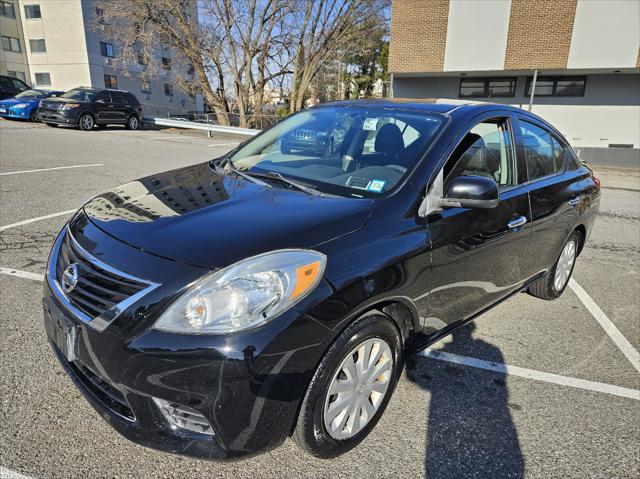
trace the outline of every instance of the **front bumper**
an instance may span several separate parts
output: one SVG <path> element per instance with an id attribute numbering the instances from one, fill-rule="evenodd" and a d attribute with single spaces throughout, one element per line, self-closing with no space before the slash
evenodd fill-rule
<path id="1" fill-rule="evenodd" d="M 273 321 L 252 331 L 222 336 L 172 334 L 151 329 L 159 308 L 153 305 L 154 297 L 165 295 L 161 287 L 126 310 L 101 331 L 76 317 L 58 297 L 46 279 L 43 298 L 44 320 L 47 336 L 60 363 L 87 400 L 110 425 L 127 438 L 139 444 L 164 451 L 213 460 L 233 459 L 277 446 L 292 432 L 300 402 L 317 365 L 333 335 L 326 327 L 295 309 L 289 310 Z M 97 229 L 92 228 L 91 241 L 100 244 L 101 251 L 121 252 L 122 262 L 130 265 L 146 261 L 149 271 L 156 271 L 166 261 L 167 277 L 179 277 L 178 265 L 131 248 L 107 236 L 97 238 Z M 187 406 L 205 417 L 213 429 L 214 435 L 201 434 L 174 426 L 163 415 L 153 398 Z M 61 329 L 73 331 L 70 342 L 62 338 Z M 73 233 L 81 242 L 83 235 Z"/>
<path id="2" fill-rule="evenodd" d="M 30 116 L 31 110 L 22 108 L 19 109 L 13 108 L 0 107 L 0 117 L 5 118 L 18 119 L 29 120 Z M 1 111 L 3 109 L 6 111 Z"/>
<path id="3" fill-rule="evenodd" d="M 66 111 L 62 110 L 45 110 L 41 109 L 38 109 L 37 117 L 38 121 L 46 123 L 62 124 L 73 125 L 77 125 L 78 118 L 77 111 L 71 110 Z"/>

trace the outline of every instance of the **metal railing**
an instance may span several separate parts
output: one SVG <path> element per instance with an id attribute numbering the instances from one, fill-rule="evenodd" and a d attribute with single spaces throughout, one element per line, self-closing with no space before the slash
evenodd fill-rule
<path id="1" fill-rule="evenodd" d="M 224 126 L 216 124 L 192 121 L 188 120 L 156 117 L 144 117 L 144 123 L 160 126 L 179 128 L 191 129 L 207 131 L 209 136 L 211 137 L 213 132 L 242 135 L 243 136 L 254 136 L 260 132 L 260 130 L 233 126 Z"/>

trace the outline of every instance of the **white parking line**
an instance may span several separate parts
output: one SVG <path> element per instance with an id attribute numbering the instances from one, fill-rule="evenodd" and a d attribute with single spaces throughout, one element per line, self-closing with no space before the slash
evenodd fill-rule
<path id="1" fill-rule="evenodd" d="M 25 271 L 8 268 L 0 267 L 0 274 L 1 274 L 37 281 L 44 281 L 44 275 Z"/>
<path id="2" fill-rule="evenodd" d="M 32 479 L 31 477 L 27 476 L 6 468 L 0 466 L 0 479 Z"/>
<path id="3" fill-rule="evenodd" d="M 36 169 L 30 170 L 15 171 L 11 172 L 0 173 L 0 176 L 3 176 L 28 173 L 59 170 L 79 168 L 85 168 L 105 166 L 102 164 L 87 164 L 85 165 L 76 165 L 57 167 Z"/>
<path id="4" fill-rule="evenodd" d="M 48 219 L 56 217 L 71 214 L 78 210 L 73 208 L 72 210 L 68 210 L 39 217 L 33 218 L 19 222 L 7 225 L 0 226 L 0 232 L 12 228 L 36 222 L 42 220 Z"/>
<path id="5" fill-rule="evenodd" d="M 592 315 L 610 337 L 616 345 L 632 364 L 639 373 L 640 371 L 640 354 L 622 334 L 613 323 L 583 288 L 572 278 L 569 282 L 569 286 Z"/>
<path id="6" fill-rule="evenodd" d="M 640 400 L 640 390 L 631 389 L 604 383 L 596 382 L 529 369 L 462 356 L 442 351 L 435 350 L 428 348 L 417 354 L 422 356 L 437 360 L 476 368 L 525 378 L 548 383 L 608 394 L 631 399 Z"/>

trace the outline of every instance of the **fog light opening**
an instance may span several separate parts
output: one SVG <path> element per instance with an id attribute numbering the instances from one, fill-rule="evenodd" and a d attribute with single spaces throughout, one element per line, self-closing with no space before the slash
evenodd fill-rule
<path id="1" fill-rule="evenodd" d="M 207 419 L 201 414 L 192 408 L 172 402 L 157 398 L 152 399 L 170 425 L 174 427 L 202 434 L 214 435 L 214 431 Z"/>

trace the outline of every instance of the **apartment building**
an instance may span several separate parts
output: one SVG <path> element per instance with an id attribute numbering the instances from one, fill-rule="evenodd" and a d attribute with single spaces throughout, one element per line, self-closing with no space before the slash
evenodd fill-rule
<path id="1" fill-rule="evenodd" d="M 395 97 L 436 97 L 470 99 L 510 104 L 528 109 L 534 75 L 537 71 L 532 110 L 558 127 L 573 145 L 585 150 L 593 148 L 633 148 L 632 158 L 640 159 L 640 135 L 640 0 L 393 0 L 389 68 L 392 73 L 392 92 Z"/>
<path id="2" fill-rule="evenodd" d="M 27 82 L 35 87 L 67 90 L 79 86 L 110 87 L 131 91 L 143 105 L 146 116 L 184 115 L 189 112 L 203 111 L 202 99 L 198 96 L 190 96 L 175 86 L 175 75 L 190 75 L 189 70 L 177 71 L 171 60 L 174 52 L 164 48 L 159 49 L 158 55 L 167 66 L 152 77 L 144 77 L 145 64 L 132 64 L 125 67 L 118 61 L 119 45 L 108 35 L 108 28 L 100 28 L 108 23 L 94 0 L 0 0 L 0 4 L 14 14 L 17 25 L 10 43 L 5 41 L 5 20 L 11 20 L 1 15 L 3 59 L 10 56 L 14 63 L 7 63 L 7 72 L 18 71 L 17 56 L 23 54 L 23 70 Z M 20 53 L 6 49 L 15 43 L 13 37 L 19 44 Z M 0 63 L 0 72 L 4 71 L 4 63 Z"/>
<path id="3" fill-rule="evenodd" d="M 16 0 L 0 0 L 0 35 L 1 39 L 0 52 L 0 74 L 15 77 L 29 83 L 30 76 L 22 24 L 21 11 L 17 4 Z"/>

